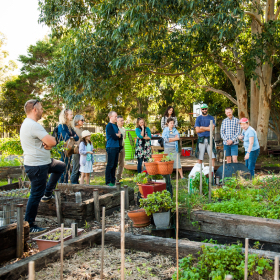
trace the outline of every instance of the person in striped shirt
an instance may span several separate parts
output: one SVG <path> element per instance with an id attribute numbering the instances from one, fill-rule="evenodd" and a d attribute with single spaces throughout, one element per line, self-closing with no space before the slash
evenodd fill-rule
<path id="1" fill-rule="evenodd" d="M 241 129 L 240 125 L 239 120 L 233 116 L 233 112 L 231 108 L 229 107 L 225 109 L 225 113 L 227 117 L 227 118 L 223 120 L 221 127 L 220 133 L 223 140 L 224 150 L 224 152 L 226 152 L 227 163 L 231 163 L 231 156 L 232 158 L 233 163 L 237 163 L 239 161 L 237 160 L 238 154 L 238 144 L 239 142 L 238 137 L 241 133 Z"/>

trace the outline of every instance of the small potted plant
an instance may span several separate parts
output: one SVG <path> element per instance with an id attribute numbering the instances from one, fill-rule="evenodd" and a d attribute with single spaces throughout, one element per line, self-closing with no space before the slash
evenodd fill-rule
<path id="1" fill-rule="evenodd" d="M 147 215 L 144 209 L 138 209 L 136 210 L 130 211 L 127 213 L 129 218 L 131 219 L 133 223 L 133 227 L 139 228 L 141 227 L 145 227 L 149 225 L 150 225 L 150 216 Z"/>
<path id="2" fill-rule="evenodd" d="M 148 181 L 149 177 L 148 175 L 147 177 L 145 172 L 141 172 L 143 173 L 138 173 L 138 174 L 134 176 L 133 180 L 136 184 L 138 187 L 139 191 L 143 197 L 143 195 L 142 184 L 146 184 Z"/>
<path id="3" fill-rule="evenodd" d="M 144 208 L 148 216 L 153 215 L 154 222 L 157 228 L 168 228 L 170 223 L 170 211 L 174 211 L 176 206 L 175 202 L 173 202 L 173 201 L 170 194 L 167 190 L 165 190 L 161 192 L 156 192 L 152 194 L 150 194 L 144 199 L 140 199 L 140 207 Z"/>
<path id="4" fill-rule="evenodd" d="M 146 162 L 144 163 L 147 171 L 149 175 L 157 175 L 158 173 L 158 162 L 154 162 L 156 161 L 152 158 L 151 159 L 150 157 L 149 162 Z"/>
<path id="5" fill-rule="evenodd" d="M 163 152 L 154 151 L 152 155 L 152 159 L 153 158 L 155 162 L 157 162 L 161 161 L 161 160 L 163 157 L 169 155 Z"/>
<path id="6" fill-rule="evenodd" d="M 52 230 L 37 237 L 32 240 L 35 240 L 37 243 L 38 247 L 40 251 L 42 251 L 49 248 L 54 246 L 60 243 L 61 242 L 60 237 L 61 239 L 61 228 L 57 228 L 53 230 Z M 65 241 L 66 241 L 72 238 L 72 233 L 71 235 L 72 229 L 70 228 L 64 228 L 64 234 L 63 232 L 64 240 Z M 81 234 L 83 231 L 83 229 L 78 229 L 78 235 L 82 235 Z"/>
<path id="7" fill-rule="evenodd" d="M 160 162 L 157 162 L 158 166 L 158 174 L 165 175 L 172 174 L 173 170 L 173 166 L 174 162 L 175 161 L 171 160 L 172 156 L 171 154 L 168 156 L 164 156 L 161 160 Z"/>

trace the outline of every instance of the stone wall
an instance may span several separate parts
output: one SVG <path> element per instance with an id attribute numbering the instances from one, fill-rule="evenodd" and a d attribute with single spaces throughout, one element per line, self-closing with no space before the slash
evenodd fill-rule
<path id="1" fill-rule="evenodd" d="M 17 179 L 22 175 L 22 171 L 21 166 L 10 166 L 6 167 L 0 167 L 0 180 L 4 180 L 8 178 L 9 177 L 13 179 L 15 178 Z"/>

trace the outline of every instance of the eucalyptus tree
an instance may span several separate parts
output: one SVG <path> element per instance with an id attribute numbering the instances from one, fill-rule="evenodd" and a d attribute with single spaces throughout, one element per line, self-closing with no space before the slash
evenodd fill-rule
<path id="1" fill-rule="evenodd" d="M 267 149 L 267 136 L 272 92 L 280 78 L 272 80 L 273 65 L 279 60 L 279 19 L 280 7 L 272 0 L 160 0 L 101 0 L 39 0 L 41 11 L 40 20 L 53 28 L 53 34 L 59 36 L 67 33 L 68 39 L 63 49 L 63 55 L 53 66 L 53 81 L 58 89 L 69 102 L 79 98 L 90 97 L 97 101 L 105 98 L 109 101 L 117 98 L 121 94 L 129 94 L 136 87 L 158 76 L 177 77 L 182 76 L 198 88 L 223 95 L 237 105 L 239 117 L 248 117 L 248 98 L 251 97 L 251 117 L 253 126 L 257 128 L 258 136 L 262 150 Z M 235 91 L 233 95 L 219 87 L 218 83 L 210 82 L 204 71 L 210 67 L 219 68 L 230 81 Z M 250 88 L 246 85 L 251 80 Z"/>

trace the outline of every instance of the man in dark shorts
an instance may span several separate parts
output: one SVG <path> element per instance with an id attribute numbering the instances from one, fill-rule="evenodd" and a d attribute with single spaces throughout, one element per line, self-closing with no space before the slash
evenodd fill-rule
<path id="1" fill-rule="evenodd" d="M 57 144 L 55 138 L 48 134 L 47 132 L 37 121 L 41 119 L 43 111 L 41 103 L 37 100 L 31 99 L 25 103 L 24 109 L 27 116 L 22 125 L 20 131 L 20 137 L 22 148 L 24 152 L 24 164 L 25 170 L 31 182 L 31 190 L 26 209 L 25 217 L 25 221 L 28 221 L 30 228 L 30 234 L 42 232 L 46 230 L 45 228 L 38 227 L 35 222 L 40 201 L 47 202 L 54 198 L 52 193 L 55 188 L 58 181 L 65 169 L 66 168 L 65 163 L 50 158 L 50 149 Z M 48 174 L 51 173 L 50 178 L 47 184 Z"/>

